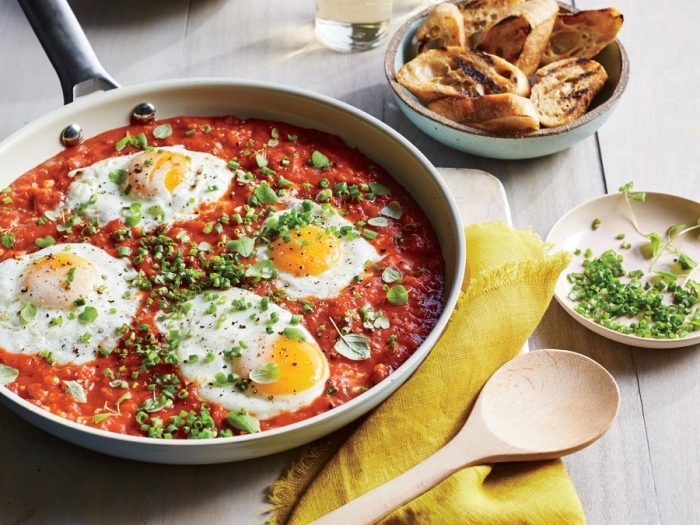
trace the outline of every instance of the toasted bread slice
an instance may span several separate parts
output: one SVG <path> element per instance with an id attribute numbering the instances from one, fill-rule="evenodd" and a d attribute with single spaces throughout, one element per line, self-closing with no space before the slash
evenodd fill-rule
<path id="1" fill-rule="evenodd" d="M 466 0 L 457 4 L 462 13 L 464 24 L 464 32 L 467 39 L 467 43 L 468 47 L 475 47 L 483 32 L 496 23 L 518 5 L 527 0 Z"/>
<path id="2" fill-rule="evenodd" d="M 519 67 L 528 78 L 538 69 L 543 53 L 547 46 L 559 8 L 556 0 L 528 0 L 512 9 L 507 16 L 485 31 L 478 44 L 477 48 L 485 52 L 499 56 Z"/>
<path id="3" fill-rule="evenodd" d="M 528 133 L 539 129 L 539 117 L 536 108 L 528 98 L 510 93 L 505 93 L 475 97 L 452 96 L 433 101 L 428 105 L 429 109 L 455 122 L 481 129 L 505 135 L 514 135 Z"/>
<path id="4" fill-rule="evenodd" d="M 457 47 L 449 47 L 440 49 L 431 49 L 426 51 L 402 66 L 396 74 L 397 81 L 409 90 L 424 104 L 443 97 L 453 95 L 478 96 L 489 94 L 513 93 L 529 97 L 530 89 L 529 81 L 520 70 L 503 59 L 475 50 Z"/>
<path id="5" fill-rule="evenodd" d="M 423 53 L 426 49 L 453 46 L 466 47 L 466 40 L 464 30 L 464 22 L 462 14 L 458 7 L 454 4 L 445 2 L 437 5 L 426 18 L 417 29 L 415 35 L 418 43 L 417 48 L 418 53 Z"/>
<path id="6" fill-rule="evenodd" d="M 546 65 L 561 59 L 573 57 L 593 58 L 604 48 L 615 39 L 624 22 L 623 15 L 616 9 L 611 7 L 597 10 L 586 10 L 575 13 L 559 13 L 553 27 L 551 37 L 543 55 L 540 65 Z"/>
<path id="7" fill-rule="evenodd" d="M 536 73 L 530 97 L 538 112 L 541 125 L 545 127 L 559 126 L 572 121 L 584 114 L 597 94 L 603 89 L 608 77 L 607 72 L 598 62 L 585 58 L 577 58 L 573 57 L 557 61 L 542 67 Z"/>

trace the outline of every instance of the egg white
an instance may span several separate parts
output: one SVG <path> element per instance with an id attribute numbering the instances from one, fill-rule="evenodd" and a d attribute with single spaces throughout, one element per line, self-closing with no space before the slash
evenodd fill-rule
<path id="1" fill-rule="evenodd" d="M 226 355 L 226 351 L 237 346 L 246 347 L 241 351 L 254 362 L 256 355 L 279 339 L 284 328 L 292 326 L 321 353 L 312 335 L 300 325 L 292 325 L 292 313 L 272 303 L 263 306 L 263 299 L 254 293 L 241 289 L 231 289 L 221 292 L 200 294 L 189 303 L 191 308 L 184 317 L 157 320 L 158 329 L 171 335 L 175 330 L 179 339 L 177 351 L 183 377 L 197 386 L 200 399 L 218 404 L 231 411 L 243 410 L 260 419 L 265 419 L 307 406 L 324 392 L 329 373 L 325 358 L 316 382 L 307 389 L 288 394 L 267 395 L 257 391 L 253 383 L 242 391 L 235 383 L 220 384 L 216 379 L 217 374 L 229 375 L 236 372 L 235 358 Z"/>
<path id="2" fill-rule="evenodd" d="M 275 284 L 279 288 L 284 289 L 289 296 L 296 298 L 313 297 L 319 299 L 336 297 L 345 288 L 351 284 L 356 276 L 364 276 L 367 263 L 377 262 L 382 258 L 373 246 L 356 231 L 353 224 L 342 216 L 339 211 L 331 207 L 322 207 L 314 203 L 311 209 L 312 220 L 322 229 L 334 227 L 338 229 L 346 227 L 352 228 L 354 235 L 339 237 L 340 245 L 340 260 L 327 270 L 317 275 L 306 275 L 298 276 L 279 269 Z M 273 223 L 278 220 L 281 215 L 293 209 L 301 210 L 303 200 L 289 198 L 287 202 L 287 208 L 277 211 L 266 220 L 266 224 Z M 262 245 L 257 252 L 258 260 L 269 260 L 273 262 L 269 248 Z"/>
<path id="3" fill-rule="evenodd" d="M 128 280 L 136 274 L 128 261 L 115 258 L 95 246 L 88 244 L 63 244 L 48 247 L 34 253 L 3 261 L 0 265 L 0 279 L 3 283 L 3 292 L 0 296 L 0 346 L 12 353 L 34 354 L 49 353 L 57 365 L 74 364 L 80 365 L 95 359 L 102 348 L 113 348 L 118 342 L 117 329 L 125 323 L 130 323 L 138 307 L 138 295 L 131 290 Z M 67 251 L 85 259 L 97 270 L 97 282 L 89 288 L 83 298 L 86 305 L 67 308 L 43 306 L 36 298 L 36 290 L 27 289 L 24 282 L 27 272 L 37 260 Z M 96 309 L 98 316 L 88 323 L 77 318 L 87 305 Z M 36 315 L 30 320 L 21 317 L 20 313 L 29 303 L 36 304 Z"/>
<path id="4" fill-rule="evenodd" d="M 140 153 L 101 160 L 87 167 L 75 170 L 68 175 L 74 178 L 68 190 L 64 208 L 71 210 L 82 208 L 89 218 L 96 219 L 100 227 L 117 218 L 124 220 L 133 214 L 136 207 L 140 216 L 137 226 L 145 230 L 150 230 L 161 224 L 168 224 L 195 218 L 200 204 L 221 199 L 229 189 L 233 175 L 225 161 L 209 154 L 191 151 L 180 146 L 157 148 L 153 151 L 168 151 L 183 155 L 189 159 L 183 179 L 170 193 L 163 188 L 148 195 L 137 195 L 135 190 L 130 192 L 110 175 L 122 170 L 127 171 L 131 162 Z"/>

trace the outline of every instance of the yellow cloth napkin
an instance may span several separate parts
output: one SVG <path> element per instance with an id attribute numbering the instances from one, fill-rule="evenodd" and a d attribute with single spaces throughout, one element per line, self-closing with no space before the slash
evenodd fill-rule
<path id="1" fill-rule="evenodd" d="M 568 264 L 569 255 L 562 252 L 552 254 L 538 236 L 529 230 L 517 231 L 501 222 L 466 226 L 467 256 L 467 276 L 457 307 L 445 332 L 427 358 L 406 384 L 358 424 L 341 430 L 304 448 L 299 459 L 270 490 L 273 513 L 269 523 L 304 525 L 350 500 L 404 472 L 442 447 L 463 425 L 482 386 L 495 370 L 519 353 L 550 303 L 557 278 Z M 583 511 L 575 490 L 560 460 L 471 467 L 457 472 L 423 495 L 384 518 L 381 524 L 551 524 L 585 524 Z"/>

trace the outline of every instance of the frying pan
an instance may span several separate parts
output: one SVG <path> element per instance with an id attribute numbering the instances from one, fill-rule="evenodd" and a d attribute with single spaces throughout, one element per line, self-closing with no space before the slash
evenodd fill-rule
<path id="1" fill-rule="evenodd" d="M 371 116 L 349 105 L 322 95 L 282 85 L 242 80 L 212 79 L 180 79 L 122 87 L 103 69 L 66 0 L 18 0 L 58 74 L 66 105 L 30 123 L 0 143 L 0 185 L 6 186 L 27 170 L 59 152 L 65 147 L 58 138 L 68 125 L 78 124 L 86 137 L 129 124 L 133 108 L 144 102 L 154 104 L 158 117 L 235 115 L 240 118 L 258 118 L 279 121 L 335 134 L 385 168 L 410 192 L 435 226 L 446 266 L 446 287 L 443 312 L 434 329 L 414 354 L 389 377 L 353 400 L 324 414 L 278 429 L 239 437 L 202 440 L 160 440 L 112 433 L 77 424 L 46 412 L 0 386 L 0 401 L 20 416 L 42 429 L 72 443 L 110 455 L 151 462 L 181 464 L 199 464 L 229 462 L 269 455 L 302 445 L 342 427 L 376 407 L 404 383 L 426 357 L 444 329 L 457 300 L 463 279 L 466 252 L 462 225 L 454 199 L 437 171 L 419 150 L 393 129 Z"/>

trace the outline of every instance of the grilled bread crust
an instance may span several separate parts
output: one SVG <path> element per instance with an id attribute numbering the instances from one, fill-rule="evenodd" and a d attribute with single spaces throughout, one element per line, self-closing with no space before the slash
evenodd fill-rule
<path id="1" fill-rule="evenodd" d="M 466 48 L 452 46 L 445 48 L 428 50 L 402 66 L 396 74 L 397 81 L 411 92 L 424 104 L 446 96 L 480 96 L 489 94 L 512 93 L 527 97 L 530 93 L 530 82 L 519 69 L 503 59 L 479 51 Z"/>
<path id="2" fill-rule="evenodd" d="M 531 76 L 538 68 L 543 54 L 547 46 L 559 8 L 555 0 L 528 0 L 513 9 L 502 19 L 485 31 L 477 46 L 481 50 L 501 57 L 520 68 L 527 77 Z"/>
<path id="3" fill-rule="evenodd" d="M 474 97 L 464 97 L 452 96 L 439 99 L 428 104 L 429 109 L 453 121 L 483 130 L 511 135 L 528 133 L 539 129 L 539 115 L 534 105 L 528 98 L 510 93 L 504 93 Z"/>
<path id="4" fill-rule="evenodd" d="M 496 23 L 517 6 L 527 0 L 468 0 L 457 3 L 463 17 L 464 31 L 467 41 L 469 47 L 476 47 L 477 43 L 484 31 Z"/>
<path id="5" fill-rule="evenodd" d="M 608 76 L 605 70 L 598 62 L 585 58 L 572 57 L 554 62 L 539 69 L 536 73 L 530 97 L 538 112 L 541 126 L 546 127 L 553 127 L 562 125 L 572 121 L 584 114 L 597 94 L 602 90 L 607 80 Z"/>
<path id="6" fill-rule="evenodd" d="M 399 69 L 395 78 L 430 110 L 457 123 L 504 135 L 522 135 L 543 128 L 557 127 L 571 122 L 586 113 L 594 99 L 607 83 L 607 74 L 602 65 L 591 59 L 616 38 L 624 19 L 615 8 L 581 11 L 574 14 L 560 12 L 555 0 L 453 0 L 436 6 L 416 32 L 419 55 Z"/>
<path id="7" fill-rule="evenodd" d="M 559 13 L 553 27 L 551 36 L 547 47 L 542 57 L 541 65 L 546 65 L 561 59 L 575 57 L 593 58 L 604 48 L 615 39 L 623 24 L 625 17 L 616 9 L 611 7 L 597 10 L 585 10 L 574 14 L 566 13 Z"/>
<path id="8" fill-rule="evenodd" d="M 417 51 L 419 54 L 431 48 L 436 48 L 452 46 L 466 47 L 466 39 L 464 31 L 464 22 L 462 14 L 457 5 L 445 2 L 437 5 L 426 18 L 417 29 L 415 34 L 417 41 Z"/>

